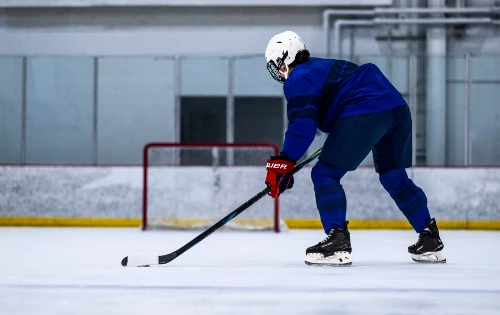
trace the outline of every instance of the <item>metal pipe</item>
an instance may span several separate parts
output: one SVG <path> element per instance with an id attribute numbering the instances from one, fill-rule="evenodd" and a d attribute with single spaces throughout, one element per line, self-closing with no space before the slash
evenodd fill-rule
<path id="1" fill-rule="evenodd" d="M 417 98 L 418 88 L 417 83 L 418 85 L 417 76 L 417 56 L 412 53 L 409 57 L 409 104 L 410 110 L 412 117 L 412 165 L 416 165 L 416 161 L 417 145 L 416 141 L 417 139 L 416 135 L 417 133 Z"/>
<path id="2" fill-rule="evenodd" d="M 174 81 L 174 117 L 175 115 L 174 124 L 174 142 L 181 142 L 181 123 L 182 125 L 181 116 L 181 105 L 182 83 L 182 61 L 180 55 L 175 55 L 174 60 L 173 83 Z M 182 150 L 179 148 L 173 148 L 173 165 L 180 165 L 181 159 L 180 155 Z"/>
<path id="3" fill-rule="evenodd" d="M 375 24 L 424 24 L 428 25 L 429 24 L 433 25 L 450 24 L 489 24 L 493 21 L 489 18 L 435 18 L 429 19 L 425 18 L 419 19 L 401 19 L 393 18 L 395 19 L 378 18 L 374 19 Z"/>
<path id="4" fill-rule="evenodd" d="M 465 93 L 466 95 L 464 113 L 464 166 L 469 166 L 471 162 L 470 135 L 470 110 L 471 88 L 472 83 L 471 68 L 471 56 L 468 52 L 465 57 L 465 72 L 466 86 Z"/>
<path id="5" fill-rule="evenodd" d="M 228 87 L 226 103 L 226 143 L 234 143 L 234 122 L 235 118 L 234 97 L 234 57 L 228 57 Z M 227 165 L 233 165 L 234 161 L 234 156 L 233 151 L 230 147 L 226 150 L 227 158 Z"/>
<path id="6" fill-rule="evenodd" d="M 322 12 L 322 23 L 325 46 L 325 52 L 326 56 L 329 56 L 330 50 L 330 32 L 329 34 L 330 24 L 329 20 L 331 16 L 347 16 L 352 15 L 360 17 L 363 16 L 371 16 L 387 14 L 433 14 L 446 13 L 469 14 L 475 14 L 479 13 L 488 14 L 492 14 L 500 12 L 500 7 L 480 8 L 482 7 L 471 7 L 467 8 L 376 8 L 372 10 L 343 10 L 327 9 Z"/>
<path id="7" fill-rule="evenodd" d="M 330 31 L 329 33 L 330 25 L 330 16 L 346 16 L 350 15 L 359 16 L 374 16 L 376 13 L 372 10 L 343 10 L 329 9 L 325 9 L 322 14 L 322 20 L 323 28 L 324 40 L 326 47 L 325 52 L 326 50 L 326 57 L 328 57 L 329 52 L 330 40 L 329 35 L 330 37 Z"/>
<path id="8" fill-rule="evenodd" d="M 494 22 L 489 18 L 451 18 L 447 19 L 443 18 L 427 19 L 426 18 L 420 19 L 396 19 L 377 18 L 370 20 L 350 20 L 340 19 L 335 21 L 334 26 L 334 54 L 337 59 L 341 56 L 341 51 L 340 47 L 341 43 L 341 27 L 345 25 L 375 25 L 398 24 L 422 24 L 429 25 L 452 24 L 490 24 Z"/>
<path id="9" fill-rule="evenodd" d="M 182 76 L 181 65 L 181 59 L 179 55 L 174 56 L 174 67 L 173 76 L 174 88 L 174 112 L 175 116 L 174 127 L 174 137 L 173 142 L 181 142 L 181 111 L 180 107 L 182 90 L 182 81 L 181 74 Z"/>
<path id="10" fill-rule="evenodd" d="M 455 3 L 455 7 L 458 8 L 464 8 L 466 7 L 465 2 L 467 0 L 456 0 Z"/>
<path id="11" fill-rule="evenodd" d="M 334 36 L 334 56 L 335 58 L 339 58 L 341 54 L 340 43 L 341 36 L 340 31 L 341 33 L 341 28 L 343 25 L 362 26 L 370 26 L 375 24 L 373 20 L 349 20 L 339 19 L 335 21 L 334 26 L 333 32 Z M 327 48 L 327 53 L 326 57 L 330 57 L 329 46 L 329 42 Z"/>
<path id="12" fill-rule="evenodd" d="M 92 114 L 92 153 L 91 157 L 93 166 L 98 164 L 98 95 L 99 73 L 99 62 L 98 57 L 93 57 L 93 71 L 94 69 L 93 78 L 93 100 L 92 109 L 93 107 Z"/>
<path id="13" fill-rule="evenodd" d="M 428 26 L 425 31 L 426 45 L 425 49 L 426 53 L 425 62 L 425 108 L 426 112 L 425 117 L 425 137 L 426 164 L 441 166 L 446 165 L 448 148 L 446 138 L 447 134 L 448 120 L 446 84 L 447 64 L 445 56 L 447 52 L 447 37 L 445 25 L 432 25 Z M 435 0 L 428 3 L 429 7 L 438 9 L 445 7 L 445 0 Z M 441 15 L 434 18 L 443 18 Z"/>
<path id="14" fill-rule="evenodd" d="M 21 114 L 21 164 L 25 164 L 27 163 L 26 159 L 27 155 L 27 100 L 27 75 L 28 61 L 25 55 L 22 59 L 22 102 L 21 107 L 22 105 Z"/>
<path id="15" fill-rule="evenodd" d="M 381 7 L 373 9 L 375 14 L 399 14 L 403 13 L 410 14 L 450 14 L 454 13 L 461 14 L 491 14 L 500 12 L 500 7 L 480 7 L 460 8 L 454 7 L 456 8 L 379 8 Z"/>

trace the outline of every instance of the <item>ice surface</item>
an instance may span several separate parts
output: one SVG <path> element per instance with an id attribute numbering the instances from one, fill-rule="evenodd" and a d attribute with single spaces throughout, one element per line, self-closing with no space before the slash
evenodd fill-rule
<path id="1" fill-rule="evenodd" d="M 279 234 L 268 232 L 217 232 L 168 265 L 146 268 L 121 267 L 120 262 L 124 256 L 134 254 L 166 254 L 176 249 L 194 237 L 199 232 L 163 231 L 141 232 L 135 229 L 59 229 L 1 228 L 0 233 L 0 314 L 51 314 L 254 314 L 500 314 L 500 232 L 442 231 L 448 264 L 428 265 L 413 263 L 406 251 L 407 245 L 416 241 L 416 235 L 410 231 L 351 231 L 353 247 L 353 266 L 343 268 L 306 266 L 303 261 L 305 248 L 321 240 L 324 236 L 321 231 L 291 231 Z"/>

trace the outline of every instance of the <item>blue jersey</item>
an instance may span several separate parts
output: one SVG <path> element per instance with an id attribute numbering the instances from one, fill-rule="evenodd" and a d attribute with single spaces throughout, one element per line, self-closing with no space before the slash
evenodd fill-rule
<path id="1" fill-rule="evenodd" d="M 359 66 L 346 60 L 311 58 L 307 62 L 295 66 L 284 84 L 284 92 L 287 102 L 288 128 L 286 132 L 282 153 L 297 160 L 305 153 L 314 139 L 317 129 L 328 133 L 338 118 L 356 115 L 360 115 L 388 110 L 406 104 L 406 102 L 402 96 L 383 74 L 376 65 L 370 63 Z"/>

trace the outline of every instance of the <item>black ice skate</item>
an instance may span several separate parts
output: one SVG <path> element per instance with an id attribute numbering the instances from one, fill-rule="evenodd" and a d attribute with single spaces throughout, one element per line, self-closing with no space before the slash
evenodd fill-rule
<path id="1" fill-rule="evenodd" d="M 350 240 L 350 234 L 347 228 L 348 224 L 347 220 L 344 228 L 336 228 L 332 229 L 327 237 L 322 241 L 316 245 L 308 248 L 306 252 L 305 264 L 309 265 L 328 266 L 350 266 L 352 262 L 350 255 L 352 251 Z"/>
<path id="2" fill-rule="evenodd" d="M 427 227 L 429 231 L 425 230 L 419 233 L 419 237 L 417 243 L 408 247 L 408 251 L 411 255 L 412 259 L 416 262 L 423 263 L 445 263 L 446 259 L 443 250 L 444 246 L 442 241 L 441 241 L 435 219 L 434 218 L 427 221 Z"/>

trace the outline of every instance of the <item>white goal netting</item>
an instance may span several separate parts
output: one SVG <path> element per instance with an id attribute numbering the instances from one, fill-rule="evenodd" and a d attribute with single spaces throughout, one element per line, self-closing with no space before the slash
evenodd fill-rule
<path id="1" fill-rule="evenodd" d="M 272 145 L 257 144 L 253 145 L 207 144 L 191 144 L 151 143 L 144 148 L 144 185 L 143 208 L 143 229 L 206 229 L 251 198 L 265 187 L 265 164 L 269 156 L 277 154 L 277 148 Z M 286 227 L 279 219 L 278 203 L 272 198 L 265 196 L 226 225 L 225 229 L 258 230 L 279 230 Z"/>

